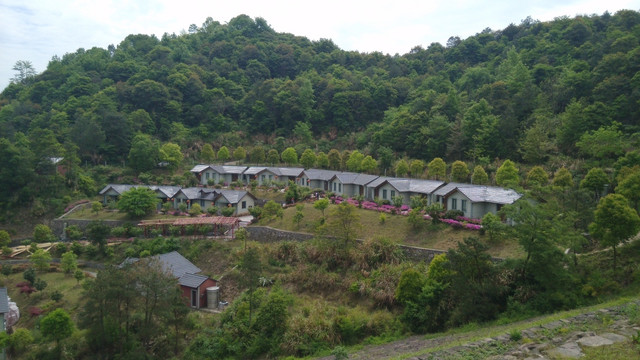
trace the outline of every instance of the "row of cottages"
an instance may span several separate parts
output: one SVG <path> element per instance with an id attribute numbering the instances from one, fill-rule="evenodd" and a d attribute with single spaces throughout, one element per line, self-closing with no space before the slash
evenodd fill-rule
<path id="1" fill-rule="evenodd" d="M 304 170 L 303 168 L 277 167 L 257 167 L 214 165 L 196 165 L 189 171 L 196 176 L 199 184 L 204 185 L 209 185 L 210 183 L 221 184 L 230 184 L 233 182 L 239 181 L 247 185 L 254 180 L 260 185 L 264 185 L 277 182 L 286 184 L 290 181 L 297 182 Z"/>
<path id="2" fill-rule="evenodd" d="M 160 200 L 158 204 L 158 211 L 162 208 L 163 204 L 167 202 L 172 202 L 172 207 L 176 210 L 181 203 L 186 203 L 188 208 L 197 203 L 204 210 L 212 206 L 220 208 L 232 207 L 234 210 L 233 215 L 244 215 L 249 213 L 249 209 L 255 206 L 256 198 L 250 192 L 243 190 L 214 189 L 197 187 L 183 188 L 175 186 L 159 186 L 137 185 L 115 184 L 109 184 L 102 189 L 99 193 L 103 198 L 103 202 L 105 205 L 110 201 L 116 201 L 124 192 L 136 187 L 147 187 L 154 191 Z"/>
<path id="3" fill-rule="evenodd" d="M 412 196 L 420 196 L 428 199 L 428 204 L 441 203 L 445 209 L 458 210 L 463 211 L 466 217 L 475 218 L 480 218 L 489 212 L 496 213 L 503 205 L 512 203 L 522 196 L 513 190 L 496 187 L 459 183 L 446 183 L 442 181 L 388 177 L 348 172 L 318 169 L 284 168 L 262 167 L 247 167 L 239 178 L 247 184 L 252 180 L 257 180 L 260 185 L 268 181 L 277 181 L 281 182 L 294 181 L 297 185 L 331 192 L 346 197 L 361 196 L 370 201 L 377 199 L 392 201 L 397 196 L 402 196 L 404 204 L 409 204 Z M 223 173 L 226 166 L 198 165 L 191 170 L 198 178 L 201 184 L 207 184 L 207 180 L 214 177 L 213 172 L 218 178 L 229 175 Z"/>
<path id="4" fill-rule="evenodd" d="M 180 287 L 183 296 L 188 302 L 191 307 L 196 309 L 205 308 L 217 308 L 218 302 L 218 281 L 201 274 L 202 270 L 181 255 L 180 253 L 173 251 L 173 252 L 157 255 L 142 259 L 136 258 L 127 258 L 119 265 L 120 269 L 126 266 L 132 266 L 141 261 L 157 261 L 164 272 L 171 274 L 176 278 Z"/>

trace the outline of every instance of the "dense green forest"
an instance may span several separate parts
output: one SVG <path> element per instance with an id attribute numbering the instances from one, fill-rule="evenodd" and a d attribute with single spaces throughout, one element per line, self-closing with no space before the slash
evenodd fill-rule
<path id="1" fill-rule="evenodd" d="M 165 34 L 161 39 L 146 35 L 129 35 L 119 45 L 78 51 L 53 57 L 44 73 L 34 75 L 28 60 L 16 63 L 17 75 L 0 96 L 0 153 L 2 171 L 0 197 L 5 209 L 53 191 L 52 187 L 85 189 L 89 195 L 102 180 L 98 177 L 85 175 L 78 165 L 126 164 L 137 133 L 140 141 L 178 144 L 190 162 L 197 160 L 203 145 L 273 149 L 282 152 L 286 146 L 294 146 L 300 156 L 307 147 L 326 154 L 331 148 L 355 150 L 381 160 L 380 172 L 390 167 L 389 157 L 428 160 L 438 157 L 486 165 L 498 158 L 533 164 L 548 164 L 549 171 L 584 160 L 608 167 L 620 156 L 638 147 L 640 84 L 640 12 L 626 10 L 611 14 L 558 18 L 551 22 L 540 22 L 529 18 L 500 30 L 486 29 L 466 39 L 451 37 L 445 46 L 435 42 L 425 49 L 418 46 L 402 56 L 342 51 L 330 40 L 311 41 L 306 38 L 274 31 L 264 19 L 241 15 L 223 25 L 209 17 L 201 26 L 191 25 L 187 34 Z M 64 156 L 66 184 L 53 181 L 38 181 L 38 176 L 52 172 L 49 159 Z M 145 156 L 155 159 L 161 155 L 156 149 Z"/>
<path id="2" fill-rule="evenodd" d="M 543 22 L 529 18 L 500 30 L 486 29 L 466 39 L 451 37 L 445 46 L 435 43 L 400 56 L 342 51 L 330 40 L 311 41 L 303 37 L 275 32 L 264 19 L 240 15 L 224 25 L 209 18 L 201 26 L 191 25 L 187 33 L 162 36 L 130 35 L 115 47 L 89 49 L 53 58 L 44 72 L 35 75 L 28 60 L 17 62 L 13 82 L 0 93 L 0 218 L 3 247 L 20 236 L 13 226 L 21 222 L 42 222 L 82 199 L 93 198 L 105 183 L 157 183 L 188 186 L 197 182 L 189 170 L 194 163 L 233 160 L 258 164 L 283 164 L 490 184 L 518 189 L 524 199 L 484 218 L 482 231 L 459 242 L 428 265 L 407 261 L 396 249 L 403 239 L 368 238 L 361 244 L 320 239 L 298 243 L 248 244 L 170 238 L 138 239 L 117 247 L 104 247 L 106 236 L 140 237 L 129 228 L 109 229 L 99 222 L 68 236 L 76 241 L 87 235 L 94 245 L 60 244 L 54 250 L 58 257 L 73 253 L 87 259 L 118 263 L 127 256 L 142 257 L 177 249 L 218 275 L 227 269 L 224 288 L 236 295 L 229 309 L 216 321 L 179 311 L 178 298 L 167 297 L 162 311 L 148 311 L 132 283 L 140 283 L 142 276 L 107 270 L 86 286 L 82 298 L 90 300 L 77 320 L 84 332 L 65 340 L 47 335 L 46 341 L 76 345 L 77 358 L 92 358 L 94 354 L 145 354 L 154 358 L 249 358 L 325 354 L 335 346 L 388 341 L 410 334 L 440 331 L 475 322 L 508 321 L 599 302 L 637 289 L 640 279 L 637 236 L 640 222 L 640 12 L 629 10 Z M 286 223 L 298 230 L 302 222 L 318 234 L 340 235 L 344 219 L 359 225 L 364 210 L 325 201 L 323 206 L 282 208 L 273 202 L 280 215 L 268 216 L 269 206 L 261 209 L 260 225 Z M 441 209 L 412 198 L 413 217 L 366 215 L 366 220 L 435 237 L 453 233 L 444 223 L 421 221 L 419 210 L 440 215 Z M 518 249 L 518 256 L 494 262 L 487 249 L 508 243 Z M 96 311 L 110 312 L 122 303 L 127 305 L 118 318 L 98 317 Z M 18 272 L 3 266 L 7 285 L 21 281 Z M 78 293 L 81 277 L 73 280 L 68 272 L 69 294 Z M 52 350 L 39 338 L 40 352 L 30 351 L 31 359 Z M 278 194 L 280 184 L 260 191 Z M 500 218 L 514 220 L 515 226 L 506 226 Z M 167 282 L 146 277 L 150 284 Z M 42 241 L 54 238 L 50 229 Z M 94 215 L 102 215 L 99 202 Z M 21 350 L 10 342 L 11 352 Z"/>

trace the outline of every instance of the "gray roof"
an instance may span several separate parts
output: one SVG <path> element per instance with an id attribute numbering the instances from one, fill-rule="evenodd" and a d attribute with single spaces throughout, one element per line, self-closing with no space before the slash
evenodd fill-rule
<path id="1" fill-rule="evenodd" d="M 190 171 L 195 173 L 199 173 L 205 170 L 211 166 L 209 165 L 199 164 L 201 165 L 195 165 Z"/>
<path id="2" fill-rule="evenodd" d="M 304 174 L 311 180 L 319 180 L 328 181 L 334 176 L 340 173 L 340 172 L 332 170 L 314 169 L 306 169 L 308 170 L 304 170 Z"/>
<path id="3" fill-rule="evenodd" d="M 230 204 L 236 204 L 248 193 L 247 191 L 239 190 L 232 190 L 220 189 L 222 190 L 217 190 L 215 191 L 221 195 L 219 196 L 223 196 Z"/>
<path id="4" fill-rule="evenodd" d="M 445 182 L 434 180 L 415 179 L 387 177 L 381 180 L 376 178 L 376 181 L 370 183 L 368 186 L 377 188 L 385 183 L 388 183 L 397 190 L 402 193 L 407 192 L 413 193 L 430 194 L 440 187 Z"/>
<path id="5" fill-rule="evenodd" d="M 4 314 L 9 313 L 9 307 L 7 290 L 5 287 L 1 287 L 3 288 L 0 288 L 0 313 Z"/>
<path id="6" fill-rule="evenodd" d="M 121 194 L 131 189 L 132 188 L 140 187 L 140 185 L 119 184 L 107 184 L 98 194 L 103 195 L 111 189 L 115 191 L 119 194 Z"/>
<path id="7" fill-rule="evenodd" d="M 381 176 L 367 184 L 367 187 L 376 188 L 384 182 L 390 180 L 395 179 L 397 178 L 382 176 Z"/>
<path id="8" fill-rule="evenodd" d="M 181 190 L 181 187 L 177 186 L 149 186 L 150 189 L 163 194 L 168 198 L 172 198 L 177 192 Z"/>
<path id="9" fill-rule="evenodd" d="M 453 183 L 447 183 L 442 186 L 436 190 L 433 194 L 439 196 L 444 196 L 450 192 L 457 187 L 467 187 L 478 186 L 478 185 L 459 183 L 451 182 Z"/>
<path id="10" fill-rule="evenodd" d="M 220 174 L 242 174 L 247 168 L 246 166 L 242 166 L 220 165 L 212 165 L 200 164 L 195 166 L 189 171 L 195 173 L 199 173 L 209 168 L 210 168 Z"/>
<path id="11" fill-rule="evenodd" d="M 195 274 L 201 272 L 201 269 L 196 266 L 176 251 L 172 252 L 153 256 L 152 259 L 157 259 L 161 265 L 164 271 L 166 271 L 172 274 L 177 278 L 181 277 L 185 274 Z"/>
<path id="12" fill-rule="evenodd" d="M 180 193 L 184 194 L 187 199 L 191 200 L 200 199 L 207 196 L 203 196 L 203 188 L 195 187 L 190 187 L 188 188 L 183 188 L 179 190 L 176 194 Z"/>
<path id="13" fill-rule="evenodd" d="M 349 172 L 343 172 L 342 173 L 338 173 L 334 176 L 342 183 L 345 184 L 366 185 L 380 177 L 375 175 L 355 173 Z"/>
<path id="14" fill-rule="evenodd" d="M 274 168 L 279 172 L 279 176 L 283 176 L 296 177 L 300 176 L 304 170 L 304 168 L 295 168 L 285 167 L 281 167 L 279 168 Z"/>
<path id="15" fill-rule="evenodd" d="M 441 186 L 445 183 L 443 181 L 435 180 L 411 179 L 410 178 L 409 191 L 412 192 L 417 193 L 430 194 L 437 190 Z"/>
<path id="16" fill-rule="evenodd" d="M 219 166 L 221 165 L 214 165 L 216 166 L 211 166 L 212 169 L 220 174 L 241 174 L 248 168 L 245 166 L 233 166 L 225 165 Z"/>
<path id="17" fill-rule="evenodd" d="M 455 188 L 468 198 L 473 202 L 485 202 L 499 204 L 511 204 L 520 198 L 522 195 L 511 189 L 507 189 L 499 187 L 496 187 L 472 185 L 473 186 L 464 186 Z"/>
<path id="18" fill-rule="evenodd" d="M 178 280 L 178 282 L 180 285 L 192 288 L 196 288 L 198 287 L 208 279 L 208 277 L 207 276 L 188 273 L 184 273 Z"/>
<path id="19" fill-rule="evenodd" d="M 266 169 L 266 167 L 248 167 L 244 172 L 243 174 L 248 175 L 255 175 L 260 172 Z"/>

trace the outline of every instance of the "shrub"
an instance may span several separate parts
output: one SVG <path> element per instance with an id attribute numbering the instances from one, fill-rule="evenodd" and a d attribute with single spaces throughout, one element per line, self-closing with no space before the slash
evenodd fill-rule
<path id="1" fill-rule="evenodd" d="M 167 201 L 162 204 L 162 211 L 165 213 L 167 213 L 173 209 L 173 202 L 171 201 Z"/>
<path id="2" fill-rule="evenodd" d="M 55 301 L 56 302 L 60 301 L 63 297 L 63 295 L 60 291 L 56 290 L 57 291 L 53 291 L 50 295 L 51 300 Z"/>
<path id="3" fill-rule="evenodd" d="M 522 339 L 522 335 L 520 331 L 516 330 L 514 330 L 510 332 L 510 340 L 516 342 L 521 340 Z"/>
<path id="4" fill-rule="evenodd" d="M 189 209 L 189 214 L 193 217 L 200 215 L 202 212 L 201 206 L 197 203 L 192 205 L 190 211 Z"/>
<path id="5" fill-rule="evenodd" d="M 121 226 L 118 227 L 115 227 L 111 229 L 111 234 L 113 237 L 120 238 L 125 237 L 126 234 L 128 230 Z"/>
<path id="6" fill-rule="evenodd" d="M 219 208 L 217 206 L 213 206 L 213 205 L 207 208 L 207 213 L 212 216 L 214 216 L 218 214 Z M 248 210 L 251 212 L 251 209 Z"/>
<path id="7" fill-rule="evenodd" d="M 187 211 L 188 207 L 188 206 L 185 202 L 181 202 L 178 206 L 178 209 L 181 213 L 185 213 Z"/>
<path id="8" fill-rule="evenodd" d="M 222 215 L 226 217 L 229 217 L 233 215 L 235 211 L 235 208 L 233 207 L 226 207 L 221 210 Z"/>
<path id="9" fill-rule="evenodd" d="M 454 220 L 461 216 L 464 216 L 464 212 L 463 212 L 460 210 L 450 210 L 446 211 L 443 217 L 443 218 L 448 219 L 454 219 Z"/>
<path id="10" fill-rule="evenodd" d="M 75 225 L 71 225 L 67 227 L 66 226 L 65 230 L 67 237 L 71 240 L 78 240 L 83 236 L 83 232 L 81 228 L 79 226 Z"/>
<path id="11" fill-rule="evenodd" d="M 385 224 L 387 218 L 385 213 L 380 213 L 379 218 L 380 225 L 381 224 Z"/>
<path id="12" fill-rule="evenodd" d="M 54 236 L 52 231 L 47 225 L 41 224 L 37 224 L 34 228 L 33 237 L 34 241 L 38 243 L 48 242 L 53 240 Z"/>

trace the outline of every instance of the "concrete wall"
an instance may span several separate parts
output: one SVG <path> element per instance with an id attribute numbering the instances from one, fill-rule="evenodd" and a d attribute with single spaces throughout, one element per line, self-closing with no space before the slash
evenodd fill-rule
<path id="1" fill-rule="evenodd" d="M 64 230 L 66 226 L 76 225 L 84 230 L 94 220 L 85 220 L 69 219 L 64 218 L 53 220 L 51 224 L 51 229 L 54 234 L 55 235 L 63 239 L 64 239 Z M 120 226 L 124 226 L 125 224 L 130 223 L 135 226 L 139 222 L 133 221 L 122 221 L 108 220 L 104 220 L 103 223 L 108 226 L 112 228 Z"/>

